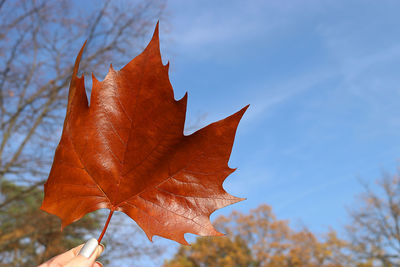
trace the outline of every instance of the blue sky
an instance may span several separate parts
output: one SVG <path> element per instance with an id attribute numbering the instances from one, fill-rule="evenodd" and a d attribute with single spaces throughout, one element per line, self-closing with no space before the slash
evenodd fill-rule
<path id="1" fill-rule="evenodd" d="M 383 171 L 394 173 L 397 169 L 400 150 L 400 23 L 398 16 L 400 2 L 393 1 L 193 1 L 176 0 L 168 3 L 169 19 L 165 22 L 160 20 L 161 48 L 164 61 L 170 61 L 170 77 L 177 99 L 189 91 L 187 126 L 200 127 L 229 115 L 247 104 L 251 105 L 239 127 L 229 166 L 239 168 L 226 181 L 224 185 L 228 192 L 248 200 L 216 212 L 213 217 L 237 209 L 245 212 L 263 203 L 271 205 L 279 218 L 290 220 L 294 226 L 303 224 L 319 234 L 327 231 L 329 226 L 339 229 L 347 220 L 346 208 L 353 205 L 357 194 L 363 192 L 359 180 L 372 181 L 380 177 Z"/>

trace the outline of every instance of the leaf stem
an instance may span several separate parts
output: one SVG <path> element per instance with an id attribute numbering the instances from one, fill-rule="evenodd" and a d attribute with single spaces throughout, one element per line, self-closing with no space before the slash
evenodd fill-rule
<path id="1" fill-rule="evenodd" d="M 114 210 L 110 210 L 110 212 L 108 216 L 107 220 L 101 234 L 100 235 L 98 239 L 98 243 L 100 243 L 108 227 L 110 221 L 113 214 Z"/>

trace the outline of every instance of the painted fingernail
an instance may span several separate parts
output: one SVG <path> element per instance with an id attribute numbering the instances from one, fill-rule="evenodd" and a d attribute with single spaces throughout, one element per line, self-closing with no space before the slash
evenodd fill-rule
<path id="1" fill-rule="evenodd" d="M 98 241 L 94 238 L 92 238 L 88 240 L 82 248 L 79 253 L 79 255 L 81 255 L 87 258 L 89 258 L 98 246 Z"/>

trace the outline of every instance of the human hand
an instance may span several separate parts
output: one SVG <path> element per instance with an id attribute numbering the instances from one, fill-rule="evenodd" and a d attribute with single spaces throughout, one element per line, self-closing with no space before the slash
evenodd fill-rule
<path id="1" fill-rule="evenodd" d="M 54 257 L 48 261 L 38 266 L 39 267 L 98 267 L 102 267 L 102 263 L 95 261 L 101 254 L 104 250 L 104 246 L 102 244 L 98 245 L 97 239 L 92 238 L 84 244 L 82 244 L 64 253 Z M 85 246 L 84 250 L 82 248 Z"/>

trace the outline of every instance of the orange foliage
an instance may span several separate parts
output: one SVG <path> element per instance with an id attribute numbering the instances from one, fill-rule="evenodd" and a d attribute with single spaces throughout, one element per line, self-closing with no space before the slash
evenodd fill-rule
<path id="1" fill-rule="evenodd" d="M 200 238 L 190 247 L 181 247 L 173 259 L 165 263 L 164 267 L 182 267 L 215 266 L 225 267 L 232 266 L 283 267 L 287 266 L 312 267 L 339 267 L 346 266 L 347 259 L 342 250 L 348 245 L 344 241 L 339 239 L 333 231 L 329 232 L 324 241 L 320 241 L 307 229 L 296 231 L 290 228 L 287 221 L 278 220 L 267 205 L 263 205 L 246 215 L 235 211 L 229 217 L 221 216 L 216 220 L 216 228 L 228 234 L 223 238 Z"/>

